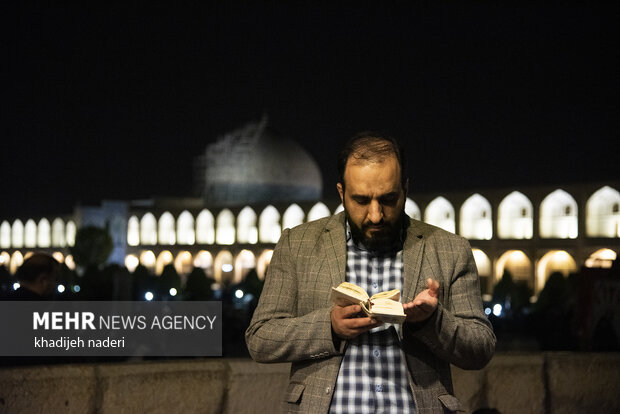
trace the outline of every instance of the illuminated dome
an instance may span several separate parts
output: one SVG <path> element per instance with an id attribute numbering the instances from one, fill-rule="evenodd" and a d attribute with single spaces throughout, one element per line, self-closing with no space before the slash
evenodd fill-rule
<path id="1" fill-rule="evenodd" d="M 258 123 L 253 123 L 219 137 L 216 142 L 207 146 L 204 155 L 197 158 L 196 179 L 198 193 L 210 204 L 230 205 L 260 202 L 293 201 L 312 201 L 320 199 L 322 195 L 322 178 L 321 173 L 315 161 L 302 147 L 293 141 L 278 136 L 267 125 L 267 118 L 265 117 Z"/>

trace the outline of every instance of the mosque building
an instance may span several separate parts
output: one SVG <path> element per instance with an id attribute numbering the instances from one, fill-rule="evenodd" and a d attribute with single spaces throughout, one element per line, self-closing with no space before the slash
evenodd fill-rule
<path id="1" fill-rule="evenodd" d="M 125 265 L 132 272 L 140 263 L 159 275 L 166 264 L 173 263 L 180 274 L 187 274 L 197 265 L 218 282 L 225 285 L 242 281 L 249 270 L 254 268 L 262 279 L 282 230 L 339 212 L 343 209 L 337 196 L 322 199 L 322 176 L 317 164 L 300 145 L 273 132 L 264 117 L 260 122 L 250 124 L 219 137 L 194 161 L 196 196 L 186 198 L 157 198 L 131 201 L 103 200 L 99 206 L 78 206 L 71 215 L 48 217 L 0 217 L 0 263 L 14 273 L 31 251 L 48 251 L 72 268 L 74 263 L 68 249 L 74 244 L 77 227 L 91 225 L 108 228 L 115 244 L 109 262 Z M 567 275 L 583 267 L 610 267 L 620 251 L 620 181 L 593 183 L 421 194 L 414 193 L 406 200 L 407 215 L 469 238 L 480 276 L 483 293 L 489 293 L 507 269 L 517 281 L 524 281 L 536 295 L 551 273 L 558 271 Z"/>

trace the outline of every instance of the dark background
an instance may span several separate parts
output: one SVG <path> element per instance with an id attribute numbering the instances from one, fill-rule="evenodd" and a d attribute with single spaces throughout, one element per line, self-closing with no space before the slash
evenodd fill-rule
<path id="1" fill-rule="evenodd" d="M 234 1 L 208 5 L 108 2 L 54 6 L 13 4 L 1 6 L 2 106 L 0 128 L 0 218 L 70 213 L 75 203 L 97 203 L 104 198 L 136 199 L 160 195 L 177 196 L 192 195 L 192 159 L 219 135 L 268 114 L 271 125 L 284 136 L 298 141 L 315 157 L 323 171 L 325 196 L 335 195 L 335 154 L 342 141 L 359 130 L 385 130 L 405 142 L 412 162 L 412 192 L 544 184 L 555 185 L 620 178 L 618 134 L 618 81 L 619 19 L 618 6 L 514 2 L 443 2 L 439 5 L 416 2 L 368 2 L 344 3 L 316 2 Z"/>

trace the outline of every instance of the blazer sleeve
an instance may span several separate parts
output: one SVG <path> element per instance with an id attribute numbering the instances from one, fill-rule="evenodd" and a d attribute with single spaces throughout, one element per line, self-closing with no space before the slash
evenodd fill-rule
<path id="1" fill-rule="evenodd" d="M 330 307 L 299 311 L 298 306 L 299 294 L 311 294 L 311 292 L 298 292 L 298 276 L 291 246 L 290 229 L 285 229 L 275 248 L 258 305 L 245 335 L 248 348 L 251 356 L 255 361 L 264 363 L 277 362 L 291 362 L 309 359 L 320 359 L 339 354 L 334 345 L 331 326 Z"/>
<path id="2" fill-rule="evenodd" d="M 463 369 L 479 369 L 485 366 L 493 356 L 496 340 L 492 327 L 483 311 L 482 306 L 477 269 L 469 243 L 466 239 L 459 237 L 456 241 L 458 245 L 458 252 L 451 276 L 447 275 L 442 282 L 450 284 L 443 291 L 449 296 L 444 299 L 445 306 L 440 302 L 435 312 L 425 321 L 416 324 L 404 323 L 403 335 L 406 340 L 420 341 L 432 352 L 440 358 Z"/>

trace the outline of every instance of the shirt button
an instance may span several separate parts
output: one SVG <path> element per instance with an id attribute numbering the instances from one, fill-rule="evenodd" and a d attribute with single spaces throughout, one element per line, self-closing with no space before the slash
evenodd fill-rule
<path id="1" fill-rule="evenodd" d="M 378 392 L 382 392 L 383 390 L 383 389 L 382 385 L 376 385 L 375 389 L 377 393 Z"/>
<path id="2" fill-rule="evenodd" d="M 373 282 L 372 285 L 372 287 L 376 289 L 378 288 L 378 284 L 375 282 Z"/>
<path id="3" fill-rule="evenodd" d="M 376 348 L 373 352 L 373 355 L 378 358 L 378 356 L 379 358 L 381 354 L 379 350 L 377 349 Z"/>
<path id="4" fill-rule="evenodd" d="M 326 387 L 325 390 L 325 394 L 329 394 L 331 390 L 331 389 L 330 387 Z"/>

